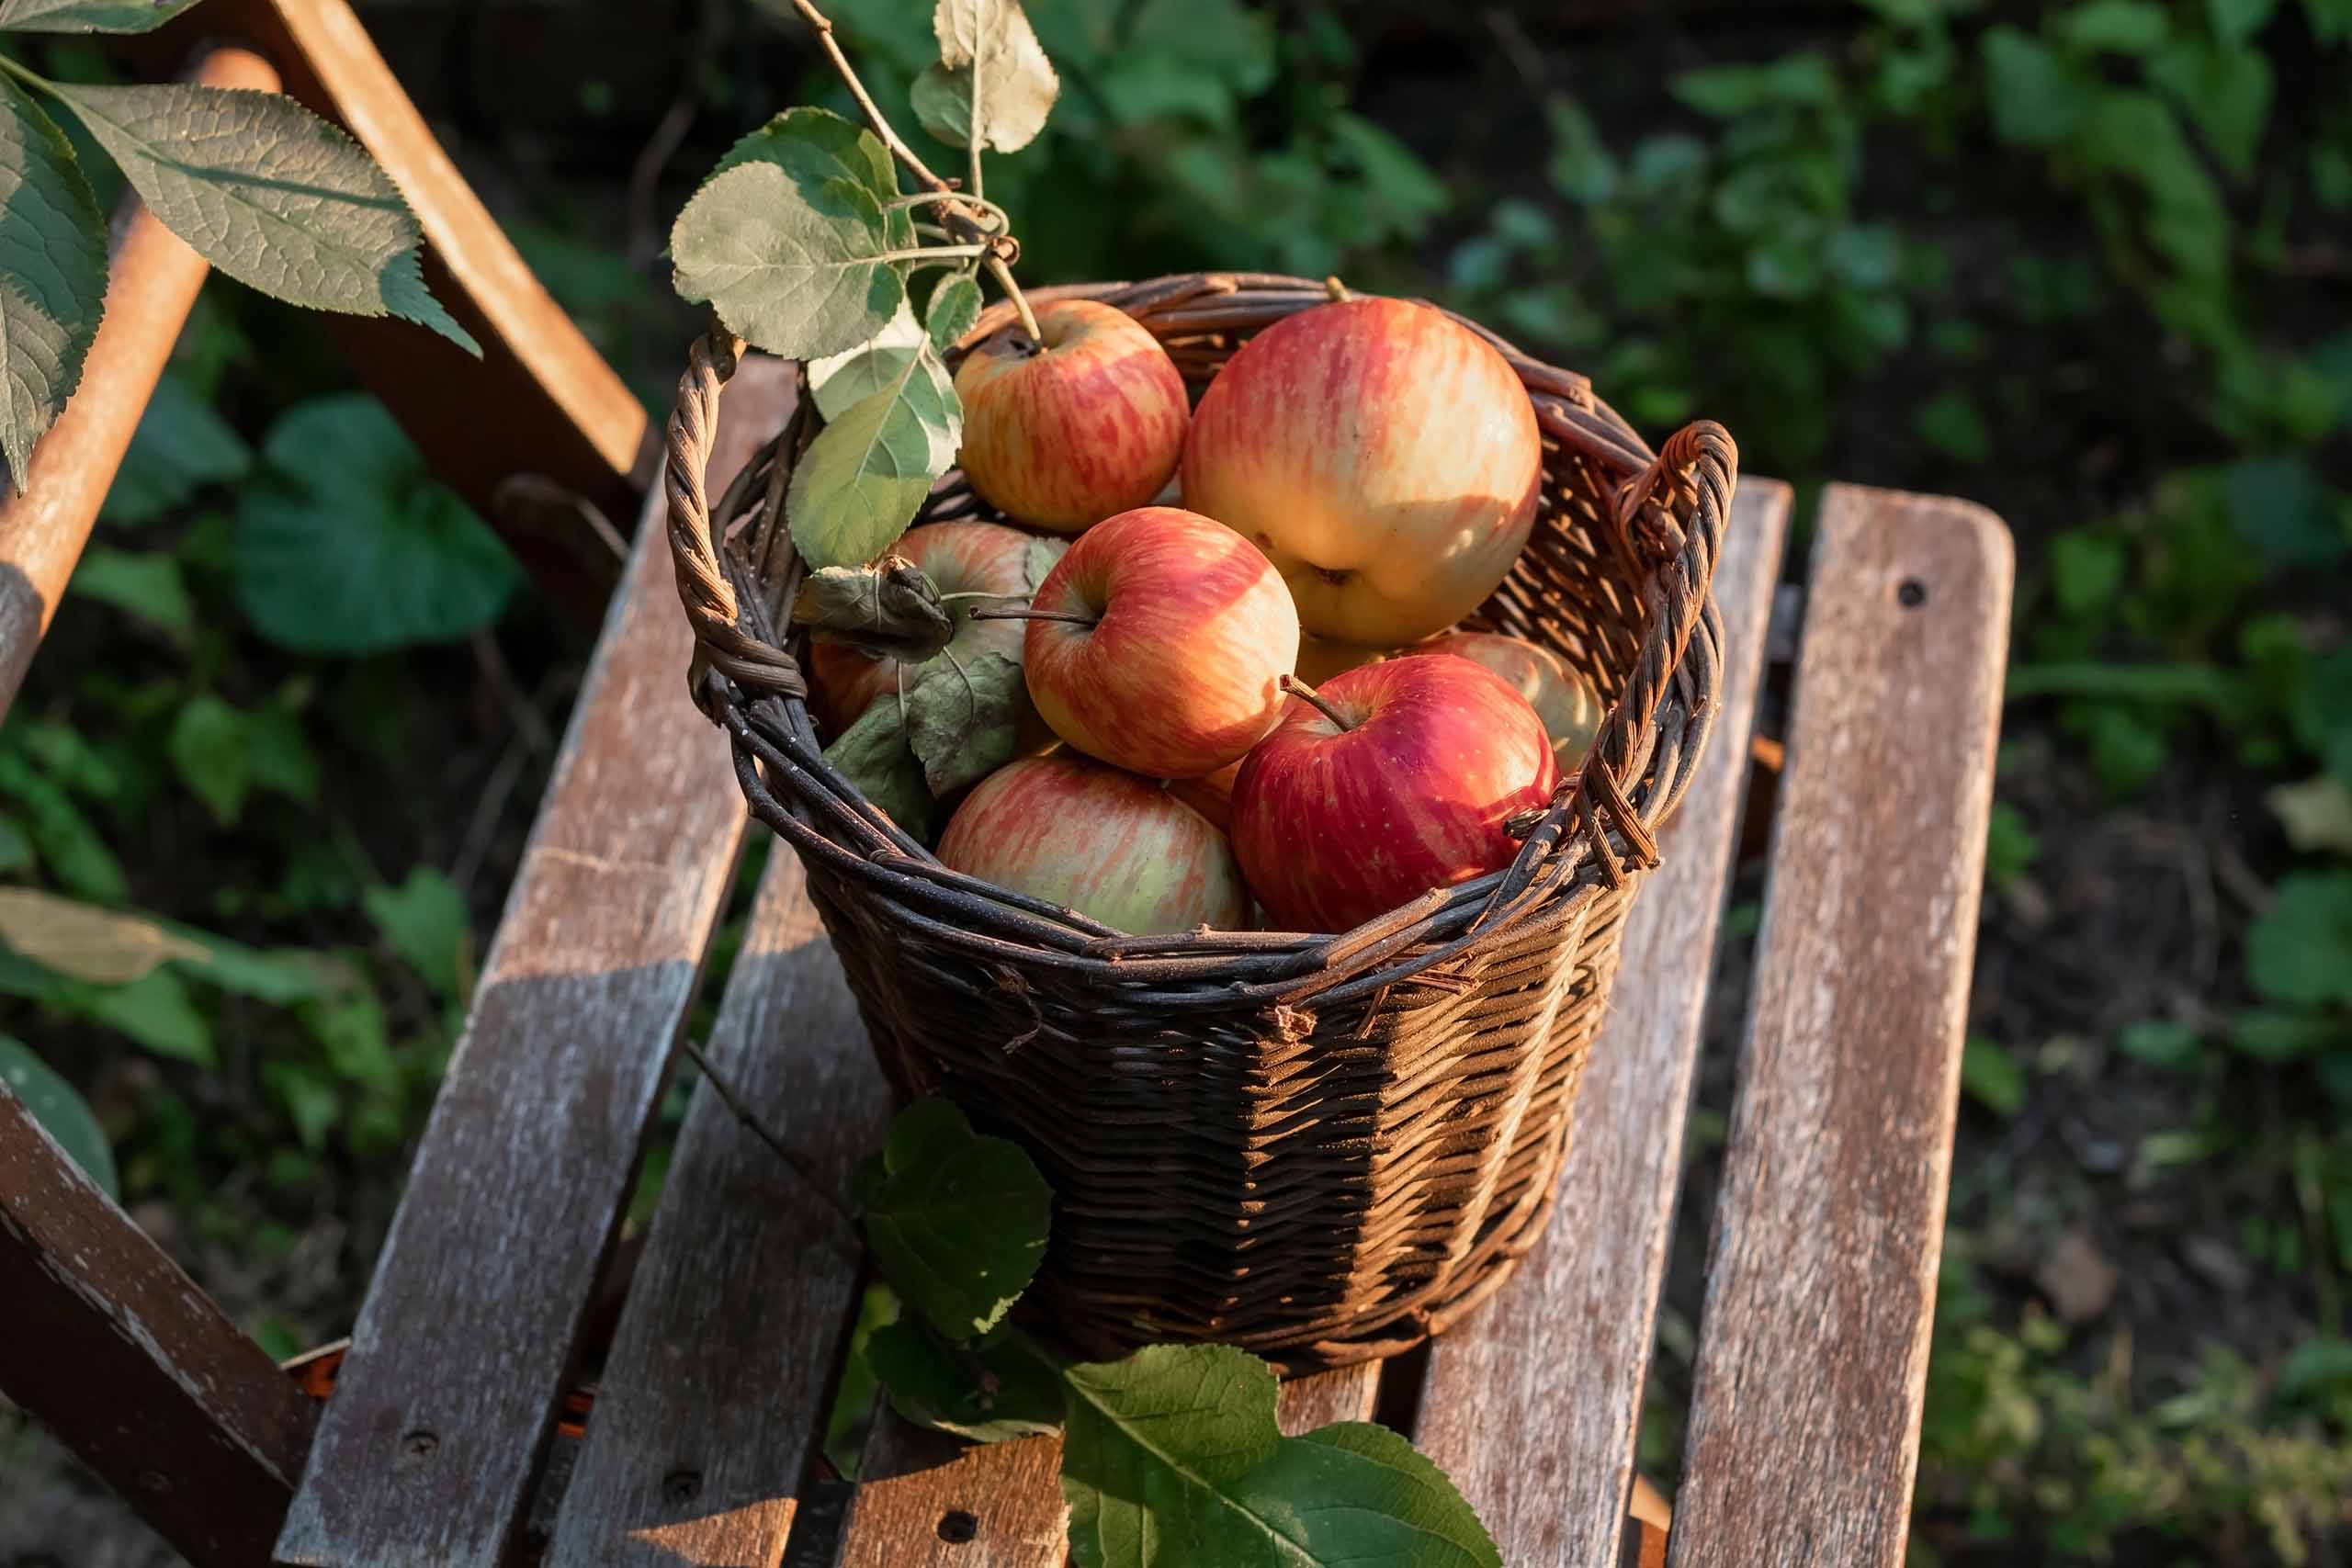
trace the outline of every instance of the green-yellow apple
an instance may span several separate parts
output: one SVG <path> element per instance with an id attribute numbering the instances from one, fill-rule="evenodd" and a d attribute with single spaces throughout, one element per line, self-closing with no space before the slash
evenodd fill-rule
<path id="1" fill-rule="evenodd" d="M 1212 773 L 1240 758 L 1273 728 L 1284 710 L 1280 681 L 1295 667 L 1299 632 L 1291 596 L 1274 570 L 1248 542 L 1207 518 L 1174 508 L 1145 507 L 1114 516 L 1080 536 L 1040 585 L 1028 610 L 976 613 L 1029 619 L 1024 642 L 1024 676 L 1037 710 L 1055 732 L 1080 751 L 1150 778 L 1190 779 Z"/>
<path id="2" fill-rule="evenodd" d="M 1348 931 L 1434 888 L 1464 881 L 1509 864 L 1520 847 L 1504 829 L 1513 814 L 1548 803 L 1557 778 L 1550 740 L 1525 698 L 1484 666 L 1456 657 L 1407 656 L 1345 671 L 1317 691 L 1291 681 L 1295 697 L 1281 725 L 1247 756 L 1234 787 L 1231 836 L 1245 874 L 1273 930 L 1320 932 Z"/>
<path id="3" fill-rule="evenodd" d="M 1017 523 L 1073 534 L 1117 513 L 1142 506 L 1160 494 L 1177 468 L 1188 420 L 1188 395 L 1173 362 L 1152 333 L 1116 308 L 1087 299 L 1049 304 L 1037 315 L 1041 343 L 1014 331 L 1000 333 L 972 349 L 954 378 L 965 414 L 960 464 L 974 491 Z"/>
<path id="4" fill-rule="evenodd" d="M 1554 651 L 1524 639 L 1498 633 L 1459 631 L 1447 633 L 1412 648 L 1410 653 L 1448 653 L 1468 658 L 1495 671 L 1530 702 L 1552 739 L 1556 764 L 1564 776 L 1577 769 L 1591 746 L 1606 711 L 1591 684 Z"/>
<path id="5" fill-rule="evenodd" d="M 1478 606 L 1509 572 L 1531 530 L 1541 482 L 1542 440 L 1525 389 L 1500 354 L 1475 333 L 1430 307 L 1368 297 L 1317 306 L 1268 327 L 1238 351 L 1212 382 L 1194 414 L 1181 468 L 1185 505 L 1232 526 L 1263 550 L 1290 585 L 1306 632 L 1362 647 L 1393 648 L 1439 632 Z"/>
<path id="6" fill-rule="evenodd" d="M 997 651 L 1017 660 L 1022 657 L 1022 627 L 1014 622 L 972 619 L 972 611 L 1025 601 L 1044 572 L 1067 547 L 1064 541 L 1040 538 L 1001 525 L 977 521 L 955 521 L 923 525 L 909 531 L 893 548 L 919 567 L 938 591 L 955 627 L 946 649 L 967 666 L 981 654 Z M 848 728 L 877 694 L 898 692 L 902 679 L 910 689 L 921 667 L 843 643 L 816 642 L 809 650 L 811 705 L 821 733 L 831 738 Z M 1035 728 L 1024 714 L 1024 728 Z"/>
<path id="7" fill-rule="evenodd" d="M 1079 911 L 1122 931 L 1141 935 L 1168 934 L 1197 928 L 1243 929 L 1249 915 L 1249 895 L 1227 838 L 1211 823 L 1155 783 L 1087 759 L 1065 752 L 1014 761 L 982 779 L 956 811 L 937 848 L 942 863 L 997 885 Z"/>

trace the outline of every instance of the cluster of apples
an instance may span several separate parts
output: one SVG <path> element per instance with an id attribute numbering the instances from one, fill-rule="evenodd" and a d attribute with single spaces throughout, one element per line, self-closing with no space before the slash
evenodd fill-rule
<path id="1" fill-rule="evenodd" d="M 1076 536 L 1023 608 L 962 603 L 1018 594 L 1034 535 L 994 524 L 950 523 L 913 530 L 900 546 L 958 605 L 959 637 L 1019 653 L 1046 750 L 1001 766 L 970 789 L 936 847 L 944 864 L 1142 935 L 1263 923 L 1282 931 L 1343 931 L 1437 888 L 1501 867 L 1518 850 L 1506 821 L 1545 802 L 1590 742 L 1600 711 L 1592 689 L 1551 651 L 1511 637 L 1453 629 L 1507 574 L 1532 526 L 1541 477 L 1541 438 L 1521 381 L 1492 345 L 1436 310 L 1367 297 L 1317 305 L 1266 328 L 1229 358 L 1192 410 L 1177 367 L 1153 334 L 1113 307 L 1060 301 L 1039 315 L 1040 343 L 1004 333 L 975 348 L 959 368 L 965 474 L 975 491 L 1023 527 Z M 839 728 L 897 680 L 890 660 L 822 648 L 814 671 L 820 716 Z"/>

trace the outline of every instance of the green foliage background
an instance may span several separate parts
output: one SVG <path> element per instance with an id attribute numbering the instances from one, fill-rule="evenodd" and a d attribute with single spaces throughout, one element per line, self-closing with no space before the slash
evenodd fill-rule
<path id="1" fill-rule="evenodd" d="M 1434 24 L 1401 7 L 1201 0 L 1033 0 L 1065 93 L 1040 142 L 990 170 L 1037 281 L 1254 266 L 1440 296 L 1595 381 L 1653 437 L 1700 413 L 1733 428 L 1748 468 L 1798 481 L 1801 516 L 1828 477 L 1969 494 L 2005 514 L 2020 544 L 2012 670 L 1957 1175 L 1919 1475 L 1918 1562 L 2329 1562 L 2352 1551 L 2352 1349 L 2343 1317 L 2352 1252 L 2352 7 L 2343 0 L 2082 0 L 2042 7 L 1902 0 L 1731 22 L 1724 11 L 1561 24 L 1545 6 L 1496 6 Z M 244 1318 L 281 1350 L 342 1328 L 454 1031 L 578 661 L 485 533 L 284 313 L 216 285 L 179 351 L 33 680 L 0 735 L 0 876 L 207 933 L 215 953 L 112 988 L 59 977 L 0 951 L 0 1024 L 89 1099 L 131 1201 L 218 1281 L 245 1276 Z M 718 4 L 644 47 L 670 73 L 650 84 L 591 28 L 566 102 L 509 102 L 426 68 L 500 58 L 494 32 L 410 32 L 394 11 L 368 14 L 545 279 L 658 408 L 692 322 L 670 303 L 656 236 L 718 150 L 787 102 L 848 107 L 787 17 Z M 895 106 L 933 51 L 923 0 L 861 0 L 834 7 L 877 96 Z M 1644 1466 L 1671 1481 L 1694 1295 L 1669 1310 Z M 1715 1072 L 1696 1121 L 1682 1284 L 1696 1274 L 1724 1084 Z M 689 128 L 621 209 L 620 186 L 672 91 Z M 104 60 L 72 40 L 41 46 L 36 63 L 58 80 L 106 80 Z M 2117 1271 L 2086 1311 L 2064 1266 L 2073 1239 Z M 300 457 L 325 442 L 349 453 L 331 494 Z"/>

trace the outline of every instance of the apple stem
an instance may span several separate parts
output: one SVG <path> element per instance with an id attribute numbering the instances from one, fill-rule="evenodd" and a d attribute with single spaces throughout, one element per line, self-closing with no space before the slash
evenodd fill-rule
<path id="1" fill-rule="evenodd" d="M 1282 690 L 1306 702 L 1325 716 L 1343 733 L 1350 731 L 1355 727 L 1327 699 L 1312 686 L 1290 674 L 1283 674 L 1279 682 Z"/>
<path id="2" fill-rule="evenodd" d="M 985 264 L 992 276 L 1012 303 L 1023 326 L 1032 342 L 1042 345 L 1042 336 L 1039 325 L 1023 291 L 1015 280 L 1010 266 L 1001 255 L 991 250 L 988 254 Z"/>
<path id="3" fill-rule="evenodd" d="M 994 610 L 976 609 L 968 612 L 968 618 L 975 620 L 1019 620 L 1059 622 L 1091 627 L 1099 624 L 1098 619 L 1069 612 L 1031 608 L 1024 610 L 1002 609 Z"/>
<path id="4" fill-rule="evenodd" d="M 1031 595 L 1025 592 L 1013 592 L 989 591 L 959 591 L 937 595 L 943 604 L 960 600 L 979 598 L 986 599 L 1027 599 Z"/>

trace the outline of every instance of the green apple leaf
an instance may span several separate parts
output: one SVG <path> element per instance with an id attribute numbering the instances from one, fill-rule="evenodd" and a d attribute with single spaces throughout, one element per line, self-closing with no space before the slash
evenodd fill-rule
<path id="1" fill-rule="evenodd" d="M 878 568 L 823 568 L 807 576 L 793 608 L 793 623 L 808 627 L 815 641 L 850 644 L 878 655 L 921 663 L 947 646 L 956 627 L 931 579 L 910 561 L 896 555 L 886 557 Z"/>
<path id="2" fill-rule="evenodd" d="M 853 350 L 874 339 L 905 302 L 903 276 L 883 210 L 868 186 L 848 177 L 831 177 L 812 190 L 775 162 L 755 159 L 727 169 L 703 185 L 673 225 L 671 246 L 676 291 L 688 301 L 710 303 L 729 327 L 758 346 L 783 356 L 807 360 Z"/>
<path id="3" fill-rule="evenodd" d="M 102 315 L 107 272 L 106 221 L 63 133 L 14 81 L 0 79 L 0 457 L 13 487 L 21 491 L 33 447 L 62 410 L 75 388 Z"/>
<path id="4" fill-rule="evenodd" d="M 253 466 L 252 449 L 185 377 L 167 372 L 158 382 L 102 504 L 100 517 L 110 524 L 136 526 L 157 521 L 188 501 L 204 486 L 233 484 L 245 477 Z"/>
<path id="5" fill-rule="evenodd" d="M 918 76 L 910 96 L 919 119 L 933 135 L 951 146 L 979 146 L 1011 152 L 1028 143 L 1042 130 L 1058 93 L 1058 79 L 1017 0 L 939 0 L 933 18 L 941 61 Z"/>
<path id="6" fill-rule="evenodd" d="M 1062 1420 L 1063 1398 L 1057 1366 L 1043 1348 L 1016 1330 L 984 1347 L 951 1347 L 918 1323 L 902 1319 L 875 1330 L 866 1345 L 867 1362 L 899 1415 L 910 1421 L 981 1443 L 1005 1441 L 1056 1431 Z"/>
<path id="7" fill-rule="evenodd" d="M 991 1330 L 1034 1278 L 1043 1256 L 1050 1220 L 1051 1191 L 1026 1153 L 1009 1140 L 976 1134 L 961 1110 L 936 1097 L 917 1101 L 895 1117 L 883 1152 L 866 1161 L 856 1173 L 853 1191 L 868 1244 L 885 1278 L 933 1327 L 954 1340 L 968 1340 Z"/>
<path id="8" fill-rule="evenodd" d="M 933 795 L 944 797 L 1012 761 L 1017 752 L 1020 720 L 1027 697 L 1022 661 L 993 650 L 960 663 L 944 657 L 933 660 L 907 697 L 907 736 Z"/>
<path id="9" fill-rule="evenodd" d="M 962 431 L 961 407 L 951 380 L 925 344 L 890 384 L 861 400 L 819 433 L 792 475 L 786 496 L 786 513 L 794 543 L 809 568 L 864 565 L 888 549 L 913 518 L 935 479 L 954 464 Z"/>
<path id="10" fill-rule="evenodd" d="M 110 1197 L 119 1197 L 119 1179 L 109 1143 L 87 1104 L 71 1085 L 17 1039 L 0 1033 L 0 1086 L 20 1101 L 32 1117 L 93 1183 Z"/>
<path id="11" fill-rule="evenodd" d="M 916 355 L 924 339 L 924 331 L 903 300 L 897 313 L 870 342 L 845 352 L 810 361 L 808 367 L 813 395 L 823 418 L 829 422 L 838 419 L 859 401 L 895 384 Z"/>
<path id="12" fill-rule="evenodd" d="M 1276 1380 L 1263 1361 L 1230 1346 L 1151 1346 L 1119 1362 L 1077 1365 L 1064 1372 L 1068 1406 L 1060 1484 L 1070 1507 L 1070 1546 L 1080 1568 L 1184 1568 L 1211 1562 L 1222 1568 L 1335 1568 L 1378 1563 L 1429 1568 L 1499 1568 L 1500 1555 L 1474 1512 L 1441 1472 L 1397 1434 L 1366 1423 L 1339 1423 L 1297 1438 L 1283 1438 L 1275 1421 Z"/>
<path id="13" fill-rule="evenodd" d="M 110 86 L 58 84 L 52 89 L 117 164 L 156 217 L 220 271 L 278 299 L 302 306 L 369 317 L 394 316 L 424 325 L 479 358 L 481 347 L 427 291 L 420 269 L 421 228 L 389 175 L 348 136 L 283 95 L 182 84 Z"/>
<path id="14" fill-rule="evenodd" d="M 345 394 L 302 402 L 279 419 L 264 444 L 266 471 L 241 497 L 233 538 L 233 569 L 239 603 L 258 631 L 277 645 L 301 652 L 360 654 L 460 638 L 498 618 L 521 579 L 521 572 L 498 539 L 457 494 L 433 479 L 423 457 L 380 404 L 362 394 Z"/>
<path id="15" fill-rule="evenodd" d="M 887 692 L 869 705 L 856 721 L 823 750 L 826 761 L 909 836 L 929 844 L 942 823 L 942 812 L 928 786 L 922 769 L 909 746 L 904 727 L 904 703 Z"/>
<path id="16" fill-rule="evenodd" d="M 978 283 L 970 274 L 958 273 L 940 282 L 928 303 L 925 328 L 934 351 L 943 355 L 971 329 L 982 310 L 982 298 Z"/>
<path id="17" fill-rule="evenodd" d="M 818 201 L 828 181 L 845 178 L 864 187 L 885 210 L 886 238 L 893 250 L 915 244 L 912 211 L 888 206 L 899 194 L 895 165 L 886 147 L 873 132 L 831 111 L 810 106 L 789 108 L 738 140 L 712 171 L 712 178 L 747 163 L 769 163 L 783 172 L 808 201 Z"/>
<path id="18" fill-rule="evenodd" d="M 153 30 L 197 5 L 200 0 L 0 0 L 0 31 L 136 34 Z"/>

